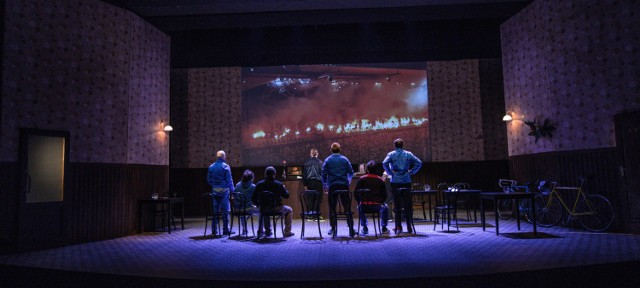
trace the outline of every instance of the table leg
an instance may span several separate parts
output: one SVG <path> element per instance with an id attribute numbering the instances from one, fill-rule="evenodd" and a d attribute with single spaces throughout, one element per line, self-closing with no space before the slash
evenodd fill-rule
<path id="1" fill-rule="evenodd" d="M 532 195 L 530 203 L 531 207 L 530 208 L 532 212 L 533 220 L 533 226 L 534 236 L 537 236 L 537 223 L 535 206 L 534 199 L 535 199 Z"/>
<path id="2" fill-rule="evenodd" d="M 516 212 L 517 228 L 519 230 L 521 229 L 520 222 L 520 214 L 519 203 L 519 199 L 515 199 L 515 208 Z"/>
<path id="3" fill-rule="evenodd" d="M 499 224 L 498 209 L 498 205 L 497 205 L 498 200 L 496 197 L 494 200 L 494 215 L 495 221 L 496 235 L 499 235 Z"/>
<path id="4" fill-rule="evenodd" d="M 167 212 L 168 216 L 168 233 L 171 234 L 171 228 L 172 210 L 172 206 L 173 206 L 170 200 L 167 202 L 168 214 Z"/>
<path id="5" fill-rule="evenodd" d="M 432 214 L 432 197 L 431 199 L 432 195 L 431 194 L 426 194 L 428 195 L 429 215 L 429 220 L 432 221 L 433 221 Z"/>
<path id="6" fill-rule="evenodd" d="M 184 229 L 184 202 L 181 202 L 181 227 L 183 231 Z"/>
<path id="7" fill-rule="evenodd" d="M 139 233 L 142 233 L 143 231 L 143 212 L 142 210 L 143 204 L 141 203 L 138 204 L 139 218 Z"/>
<path id="8" fill-rule="evenodd" d="M 487 230 L 486 229 L 486 225 L 485 210 L 483 202 L 484 202 L 481 198 L 480 201 L 481 216 L 481 220 L 483 231 Z"/>

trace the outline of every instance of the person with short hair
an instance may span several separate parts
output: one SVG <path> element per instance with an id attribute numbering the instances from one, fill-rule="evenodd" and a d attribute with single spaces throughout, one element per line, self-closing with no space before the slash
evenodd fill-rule
<path id="1" fill-rule="evenodd" d="M 310 151 L 310 157 L 305 162 L 303 167 L 303 171 L 302 180 L 306 190 L 314 190 L 318 192 L 320 197 L 318 201 L 320 203 L 322 203 L 324 192 L 323 194 L 322 171 L 323 161 L 318 158 L 318 149 L 313 147 Z"/>
<path id="2" fill-rule="evenodd" d="M 277 200 L 276 207 L 276 212 L 284 214 L 284 220 L 285 224 L 284 231 L 284 236 L 289 237 L 295 235 L 291 230 L 292 220 L 292 208 L 283 204 L 282 199 L 289 199 L 289 193 L 282 182 L 275 179 L 276 173 L 276 169 L 272 166 L 270 166 L 265 169 L 265 178 L 256 184 L 252 198 L 253 203 L 259 204 L 258 197 L 262 191 L 268 191 L 273 192 Z M 268 236 L 272 235 L 270 224 L 268 217 L 264 217 L 263 223 L 259 223 L 258 234 L 258 238 L 263 237 L 262 228 L 264 225 L 264 235 Z"/>
<path id="3" fill-rule="evenodd" d="M 387 228 L 389 218 L 388 207 L 385 202 L 387 196 L 386 185 L 383 179 L 379 175 L 375 174 L 375 166 L 376 164 L 374 160 L 370 160 L 366 165 L 366 171 L 367 173 L 359 178 L 356 184 L 355 191 L 362 189 L 369 189 L 371 192 L 373 197 L 369 201 L 374 203 L 361 203 L 364 205 L 359 205 L 358 208 L 360 224 L 363 227 L 362 232 L 364 235 L 368 234 L 367 219 L 365 216 L 364 210 L 365 206 L 379 205 L 379 210 L 381 221 L 381 234 L 389 234 L 389 230 Z M 359 204 L 361 200 L 356 192 L 355 199 Z"/>
<path id="4" fill-rule="evenodd" d="M 229 226 L 229 216 L 230 206 L 229 195 L 234 192 L 234 187 L 230 167 L 226 162 L 226 154 L 222 149 L 216 153 L 217 160 L 209 166 L 207 176 L 207 181 L 212 187 L 213 209 L 214 212 L 219 213 L 223 215 L 223 234 L 228 235 L 233 234 Z M 212 227 L 213 231 L 213 234 L 217 234 L 218 225 L 217 221 L 213 221 Z"/>
<path id="5" fill-rule="evenodd" d="M 335 210 L 337 203 L 336 197 L 333 197 L 333 193 L 338 190 L 349 190 L 349 185 L 354 173 L 353 168 L 348 158 L 340 154 L 341 148 L 339 143 L 335 142 L 331 144 L 332 154 L 325 159 L 322 170 L 323 188 L 329 197 L 329 201 L 330 209 Z M 353 220 L 352 215 L 348 214 L 347 217 L 347 222 L 349 226 L 349 233 L 352 238 L 355 234 L 355 231 L 353 227 Z M 337 219 L 332 215 L 330 215 L 330 222 L 332 227 L 337 226 Z M 331 236 L 335 232 L 332 228 L 329 232 Z M 345 206 L 347 203 L 343 203 Z"/>
<path id="6" fill-rule="evenodd" d="M 241 180 L 236 184 L 235 188 L 235 192 L 244 194 L 247 200 L 245 203 L 245 211 L 253 215 L 259 215 L 259 209 L 253 203 L 251 199 L 255 189 L 255 185 L 253 182 L 254 174 L 251 170 L 247 169 L 243 173 Z M 247 227 L 245 223 L 246 219 L 245 217 L 240 218 L 242 228 L 243 227 Z M 247 230 L 243 230 L 241 234 L 247 234 Z M 233 207 L 238 207 L 237 205 Z"/>
<path id="7" fill-rule="evenodd" d="M 394 233 L 398 234 L 402 232 L 402 225 L 401 221 L 402 217 L 402 213 L 404 213 L 407 225 L 407 232 L 411 233 L 412 229 L 411 225 L 412 217 L 409 212 L 411 209 L 411 199 L 403 199 L 406 201 L 401 201 L 402 198 L 397 189 L 404 188 L 411 189 L 411 177 L 409 176 L 416 174 L 422 166 L 422 161 L 415 156 L 410 152 L 403 149 L 403 140 L 399 138 L 394 141 L 395 150 L 388 153 L 382 164 L 386 173 L 391 176 L 391 186 L 393 195 L 395 226 Z"/>

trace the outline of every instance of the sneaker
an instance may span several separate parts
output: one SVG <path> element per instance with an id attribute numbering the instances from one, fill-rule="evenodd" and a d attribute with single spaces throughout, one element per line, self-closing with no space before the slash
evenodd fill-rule
<path id="1" fill-rule="evenodd" d="M 328 235 L 333 236 L 333 229 L 329 229 L 328 234 Z"/>
<path id="2" fill-rule="evenodd" d="M 362 235 L 367 235 L 368 233 L 368 228 L 367 226 L 363 226 L 362 233 Z"/>
<path id="3" fill-rule="evenodd" d="M 409 226 L 407 229 L 407 233 L 413 233 L 413 231 L 411 227 Z"/>
<path id="4" fill-rule="evenodd" d="M 355 230 L 352 228 L 350 228 L 350 232 L 349 233 L 350 237 L 354 237 L 356 234 Z"/>
<path id="5" fill-rule="evenodd" d="M 382 227 L 381 235 L 382 234 L 384 234 L 388 235 L 389 233 L 389 231 L 386 226 L 384 227 Z"/>
<path id="6" fill-rule="evenodd" d="M 295 235 L 295 233 L 288 231 L 290 232 L 284 232 L 284 237 L 290 237 Z"/>
<path id="7" fill-rule="evenodd" d="M 272 236 L 272 232 L 273 231 L 269 230 L 265 232 L 265 236 L 268 237 Z"/>
<path id="8" fill-rule="evenodd" d="M 397 235 L 401 233 L 402 233 L 402 227 L 400 226 L 398 226 L 394 228 L 394 233 Z"/>
<path id="9" fill-rule="evenodd" d="M 237 233 L 234 231 L 225 231 L 224 230 L 223 235 L 231 235 Z"/>

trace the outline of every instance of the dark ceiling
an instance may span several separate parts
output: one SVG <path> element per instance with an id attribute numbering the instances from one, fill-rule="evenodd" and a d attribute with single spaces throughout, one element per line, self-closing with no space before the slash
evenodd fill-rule
<path id="1" fill-rule="evenodd" d="M 515 0 L 383 0 L 361 1 L 329 0 L 320 1 L 302 0 L 272 0 L 268 1 L 250 0 L 170 0 L 148 1 L 106 0 L 104 1 L 133 12 L 171 36 L 171 67 L 251 66 L 293 64 L 402 62 L 500 57 L 500 42 L 499 25 L 533 1 Z"/>

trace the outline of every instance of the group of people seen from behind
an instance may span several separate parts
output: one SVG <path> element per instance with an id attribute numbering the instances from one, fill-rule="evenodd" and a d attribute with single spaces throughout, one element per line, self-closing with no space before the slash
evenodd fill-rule
<path id="1" fill-rule="evenodd" d="M 402 190 L 411 188 L 411 175 L 417 174 L 423 163 L 412 153 L 403 149 L 404 144 L 402 138 L 394 141 L 395 150 L 388 153 L 382 163 L 383 173 L 379 175 L 375 160 L 370 160 L 366 165 L 366 173 L 357 180 L 354 191 L 356 202 L 367 205 L 358 205 L 359 219 L 363 234 L 367 234 L 368 230 L 364 207 L 379 209 L 383 234 L 388 234 L 389 211 L 388 204 L 393 202 L 394 222 L 394 234 L 403 233 L 402 218 L 406 220 L 406 232 L 412 233 L 410 210 L 412 203 L 403 199 Z M 233 185 L 230 166 L 226 162 L 226 155 L 224 151 L 218 151 L 216 161 L 208 167 L 207 181 L 212 186 L 213 210 L 223 215 L 223 234 L 228 235 L 234 234 L 229 227 L 230 195 L 235 192 L 243 193 L 246 197 L 246 211 L 254 215 L 260 214 L 258 196 L 265 191 L 272 192 L 276 199 L 275 212 L 285 215 L 284 236 L 289 237 L 295 234 L 291 232 L 292 208 L 282 203 L 282 199 L 289 199 L 289 193 L 283 183 L 275 179 L 276 171 L 273 166 L 266 167 L 262 180 L 253 185 L 254 173 L 248 169 L 244 171 L 241 181 Z M 354 171 L 349 159 L 340 153 L 342 147 L 336 142 L 331 144 L 331 154 L 323 161 L 318 158 L 318 149 L 312 148 L 310 152 L 310 158 L 305 161 L 302 176 L 302 180 L 306 190 L 322 191 L 319 203 L 322 203 L 322 194 L 328 194 L 329 211 L 335 211 L 339 201 L 347 198 L 336 196 L 349 190 Z M 264 217 L 258 228 L 258 238 L 272 235 L 268 217 Z M 347 221 L 350 237 L 355 236 L 354 222 L 350 213 L 347 213 Z M 329 234 L 334 235 L 337 222 L 334 213 L 329 213 L 331 228 Z M 359 198 L 360 194 L 355 192 L 365 190 L 369 193 L 365 202 Z M 216 220 L 212 226 L 214 234 L 218 231 Z M 246 234 L 246 228 L 241 233 Z"/>

